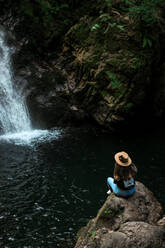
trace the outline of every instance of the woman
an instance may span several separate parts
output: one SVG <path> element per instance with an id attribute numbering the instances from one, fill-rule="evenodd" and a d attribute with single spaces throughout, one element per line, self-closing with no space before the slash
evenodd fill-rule
<path id="1" fill-rule="evenodd" d="M 109 194 L 112 192 L 111 191 L 116 195 L 126 197 L 130 196 L 134 194 L 136 190 L 135 183 L 135 177 L 137 173 L 137 169 L 136 167 L 132 162 L 131 158 L 129 156 L 126 152 L 119 152 L 114 156 L 115 160 L 114 177 L 114 179 L 110 177 L 107 178 L 107 181 L 109 189 L 107 193 Z"/>

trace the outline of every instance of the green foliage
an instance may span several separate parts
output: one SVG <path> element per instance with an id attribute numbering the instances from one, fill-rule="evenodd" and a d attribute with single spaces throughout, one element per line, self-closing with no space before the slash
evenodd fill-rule
<path id="1" fill-rule="evenodd" d="M 140 20 L 145 27 L 149 27 L 158 22 L 157 13 L 157 8 L 163 4 L 164 4 L 164 0 L 129 0 L 125 0 L 125 3 L 128 4 L 129 8 L 128 9 L 130 16 L 134 18 L 134 19 L 139 21 Z"/>
<path id="2" fill-rule="evenodd" d="M 102 13 L 99 17 L 97 21 L 97 23 L 96 23 L 91 27 L 91 31 L 93 31 L 103 28 L 102 31 L 104 28 L 104 33 L 106 33 L 108 31 L 109 27 L 114 28 L 116 28 L 122 31 L 125 31 L 125 29 L 124 25 L 118 24 L 115 22 L 111 20 L 113 20 L 109 13 Z"/>
<path id="3" fill-rule="evenodd" d="M 111 2 L 113 1 L 109 0 L 105 0 L 105 1 L 107 5 L 107 6 L 111 6 Z"/>
<path id="4" fill-rule="evenodd" d="M 113 96 L 116 97 L 124 96 L 124 95 L 126 92 L 126 88 L 117 78 L 116 74 L 109 71 L 106 71 L 106 73 L 111 82 L 111 86 L 112 90 L 114 90 Z"/>
<path id="5" fill-rule="evenodd" d="M 105 209 L 103 213 L 103 215 L 105 218 L 111 216 L 111 217 L 119 215 L 122 215 L 123 211 L 124 210 L 118 209 Z"/>
<path id="6" fill-rule="evenodd" d="M 97 0 L 97 3 L 102 5 L 104 7 L 111 7 L 112 3 L 112 0 Z"/>
<path id="7" fill-rule="evenodd" d="M 101 95 L 104 97 L 108 95 L 108 91 L 104 89 L 104 90 L 101 91 Z"/>
<path id="8" fill-rule="evenodd" d="M 107 215 L 113 214 L 113 211 L 110 209 L 108 209 L 104 211 L 104 214 Z"/>
<path id="9" fill-rule="evenodd" d="M 123 107 L 123 111 L 129 113 L 132 108 L 133 108 L 134 104 L 131 102 L 126 103 Z"/>
<path id="10" fill-rule="evenodd" d="M 123 25 L 117 25 L 118 28 L 122 31 L 126 30 L 125 29 Z"/>
<path id="11" fill-rule="evenodd" d="M 111 79 L 112 90 L 113 89 L 115 89 L 120 87 L 120 82 L 117 78 L 115 74 L 108 71 L 106 71 L 106 73 L 109 78 L 110 79 Z"/>
<path id="12" fill-rule="evenodd" d="M 153 35 L 149 35 L 152 25 L 158 22 L 157 13 L 157 7 L 165 1 L 163 0 L 125 0 L 121 1 L 103 0 L 97 0 L 90 3 L 86 0 L 82 2 L 77 0 L 26 0 L 24 1 L 18 0 L 17 7 L 22 15 L 25 17 L 26 23 L 26 32 L 30 35 L 31 41 L 37 47 L 48 47 L 50 43 L 52 45 L 60 39 L 62 42 L 63 36 L 72 25 L 73 24 L 77 23 L 82 16 L 87 16 L 88 22 L 85 22 L 75 33 L 76 38 L 84 43 L 85 43 L 83 38 L 86 38 L 86 33 L 91 31 L 91 39 L 86 39 L 89 43 L 94 37 L 96 40 L 96 46 L 99 42 L 103 44 L 105 36 L 109 36 L 110 33 L 120 32 L 127 32 L 128 28 L 128 23 L 121 21 L 120 15 L 123 16 L 123 10 L 135 20 L 135 26 L 139 24 L 139 28 L 142 35 L 140 36 L 142 48 L 152 48 L 154 43 Z M 117 87 L 114 78 L 113 80 L 112 87 Z M 81 13 L 81 8 L 85 11 Z"/>
<path id="13" fill-rule="evenodd" d="M 23 4 L 22 6 L 21 6 L 25 14 L 32 17 L 34 14 L 33 13 L 33 9 L 31 5 L 29 5 L 25 8 Z"/>
<path id="14" fill-rule="evenodd" d="M 97 30 L 100 26 L 100 25 L 96 23 L 97 24 L 95 24 L 91 27 L 91 31 Z"/>
<path id="15" fill-rule="evenodd" d="M 63 3 L 59 4 L 58 1 L 54 1 L 50 0 L 49 1 L 43 0 L 36 0 L 34 1 L 30 1 L 20 2 L 20 7 L 21 9 L 27 16 L 34 17 L 37 15 L 42 23 L 46 26 L 49 22 L 53 20 L 54 15 L 56 15 L 63 9 L 69 8 L 69 5 L 65 3 Z"/>
<path id="16" fill-rule="evenodd" d="M 159 28 L 161 25 L 161 18 L 159 18 L 159 11 L 163 5 L 165 8 L 165 4 L 164 0 L 125 0 L 125 5 L 124 9 L 134 21 L 134 24 L 135 28 L 139 28 L 143 38 L 142 39 L 142 48 L 152 48 L 154 43 L 154 41 L 159 33 Z M 158 32 L 155 33 L 154 30 L 156 30 L 156 28 Z"/>
<path id="17" fill-rule="evenodd" d="M 95 237 L 96 235 L 96 231 L 94 231 L 93 233 L 92 231 L 92 236 Z"/>
<path id="18" fill-rule="evenodd" d="M 142 58 L 134 57 L 132 60 L 132 65 L 131 63 L 130 68 L 135 69 L 139 69 L 144 67 L 144 62 Z"/>
<path id="19" fill-rule="evenodd" d="M 128 103 L 124 106 L 124 109 L 127 110 L 133 107 L 134 105 L 134 104 L 130 102 Z"/>
<path id="20" fill-rule="evenodd" d="M 111 17 L 109 14 L 110 13 L 104 13 L 99 16 L 100 21 L 104 23 L 105 22 L 110 21 Z"/>
<path id="21" fill-rule="evenodd" d="M 71 0 L 67 1 L 67 3 L 63 0 L 62 1 L 56 0 L 27 0 L 23 1 L 19 1 L 19 15 L 24 16 L 25 18 L 26 33 L 28 33 L 31 37 L 31 42 L 38 50 L 42 47 L 47 47 L 50 41 L 51 42 L 53 38 L 53 37 L 58 36 L 62 33 L 69 24 L 71 19 L 69 19 L 71 15 L 69 3 L 71 2 Z M 40 45 L 38 45 L 38 42 L 40 42 Z"/>
<path id="22" fill-rule="evenodd" d="M 151 49 L 152 45 L 152 40 L 146 37 L 143 38 L 143 43 L 142 47 L 145 48 L 146 47 L 150 47 Z"/>
<path id="23" fill-rule="evenodd" d="M 80 233 L 77 233 L 76 237 L 77 236 L 78 239 L 80 237 Z"/>

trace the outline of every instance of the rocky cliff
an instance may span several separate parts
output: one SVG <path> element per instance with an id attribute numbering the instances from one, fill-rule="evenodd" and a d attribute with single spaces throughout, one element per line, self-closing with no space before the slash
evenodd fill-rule
<path id="1" fill-rule="evenodd" d="M 161 248 L 165 247 L 165 219 L 163 215 L 162 207 L 149 190 L 141 183 L 136 182 L 137 190 L 135 194 L 131 197 L 127 199 L 121 198 L 116 196 L 112 194 L 107 198 L 103 206 L 99 211 L 95 219 L 90 220 L 86 227 L 81 229 L 78 234 L 78 239 L 75 248 L 142 248 Z"/>
<path id="2" fill-rule="evenodd" d="M 159 84 L 158 69 L 163 60 L 163 47 L 162 42 L 164 38 L 163 23 L 159 22 L 146 30 L 142 23 L 142 20 L 131 18 L 128 11 L 126 1 L 111 1 L 111 5 L 105 6 L 103 3 L 102 6 L 98 6 L 98 10 L 80 18 L 79 22 L 72 26 L 64 37 L 63 47 L 63 51 L 58 63 L 65 71 L 68 78 L 70 78 L 73 95 L 78 109 L 82 109 L 99 124 L 110 129 L 112 129 L 127 123 L 127 124 L 136 117 L 139 125 L 140 123 L 139 119 L 148 118 L 155 115 L 162 117 L 163 110 L 164 94 L 162 88 L 163 82 Z M 163 10 L 156 9 L 157 14 L 163 22 Z M 158 100 L 160 93 L 162 101 Z M 156 113 L 160 107 L 159 114 Z M 151 39 L 154 35 L 155 40 Z"/>
<path id="3" fill-rule="evenodd" d="M 53 28 L 57 30 L 58 18 L 62 18 L 63 12 L 59 12 L 52 24 L 45 29 L 40 30 L 45 21 L 44 16 L 41 19 L 42 6 L 40 6 L 40 11 L 37 18 L 36 11 L 37 6 L 30 1 L 28 5 L 23 7 L 26 15 L 22 15 L 16 16 L 14 11 L 9 12 L 1 17 L 1 21 L 5 27 L 15 33 L 16 38 L 14 43 L 16 47 L 16 53 L 14 57 L 14 68 L 16 77 L 21 84 L 25 84 L 25 92 L 34 125 L 38 125 L 45 126 L 49 128 L 58 125 L 67 125 L 72 123 L 81 124 L 92 120 L 96 123 L 111 130 L 118 128 L 122 128 L 124 124 L 129 124 L 136 118 L 137 124 L 143 124 L 145 120 L 154 117 L 164 119 L 165 108 L 163 65 L 165 61 L 164 56 L 165 47 L 164 46 L 165 37 L 164 24 L 165 5 L 149 5 L 151 1 L 146 1 L 147 5 L 139 5 L 138 1 L 129 2 L 124 0 L 112 1 L 92 1 L 91 4 L 85 1 L 79 12 L 76 0 L 75 2 L 76 10 L 73 8 L 74 18 L 56 37 L 56 32 L 52 32 Z M 49 39 L 45 40 L 46 31 L 49 32 Z M 51 12 L 51 5 L 44 7 Z M 35 23 L 36 18 L 43 20 Z M 61 33 L 60 42 L 56 41 Z M 36 34 L 34 29 L 36 26 Z"/>

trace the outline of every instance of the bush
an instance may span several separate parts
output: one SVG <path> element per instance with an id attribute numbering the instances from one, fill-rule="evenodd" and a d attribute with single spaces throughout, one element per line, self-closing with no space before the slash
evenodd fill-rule
<path id="1" fill-rule="evenodd" d="M 158 8 L 162 6 L 163 5 L 165 6 L 164 0 L 141 0 L 135 1 L 125 0 L 129 7 L 129 12 L 130 16 L 134 18 L 134 19 L 142 22 L 145 27 L 150 27 L 154 25 L 154 24 L 158 22 Z"/>

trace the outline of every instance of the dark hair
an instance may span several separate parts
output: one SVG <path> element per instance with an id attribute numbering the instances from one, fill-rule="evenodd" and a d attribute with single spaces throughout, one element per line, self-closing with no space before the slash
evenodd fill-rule
<path id="1" fill-rule="evenodd" d="M 137 173 L 137 169 L 136 166 L 132 163 L 128 166 L 120 166 L 119 164 L 115 163 L 114 174 L 114 179 L 118 181 L 121 180 L 127 180 L 131 178 L 132 176 L 134 179 Z"/>

